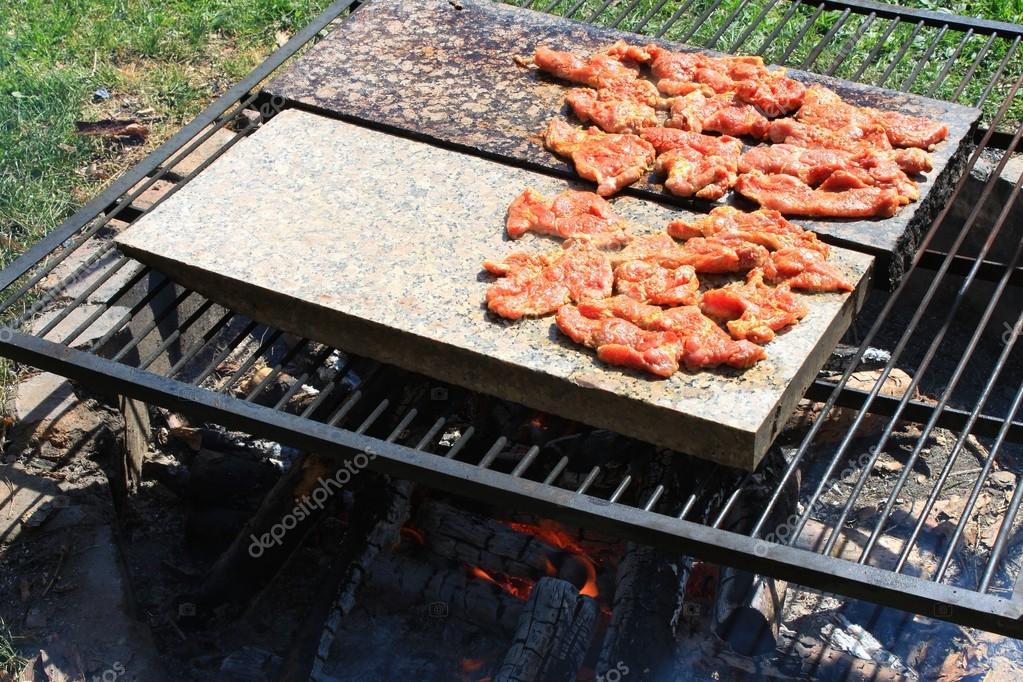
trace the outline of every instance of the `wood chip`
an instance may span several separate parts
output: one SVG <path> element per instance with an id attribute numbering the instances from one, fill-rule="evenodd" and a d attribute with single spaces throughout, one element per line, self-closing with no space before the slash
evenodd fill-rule
<path id="1" fill-rule="evenodd" d="M 906 393 L 912 380 L 911 376 L 899 368 L 893 368 L 885 380 L 880 390 L 880 394 L 891 397 L 900 398 Z M 847 387 L 868 392 L 872 390 L 880 378 L 882 370 L 865 370 L 852 373 L 847 383 Z"/>
<path id="2" fill-rule="evenodd" d="M 89 122 L 77 121 L 75 134 L 81 136 L 97 136 L 111 138 L 134 138 L 145 141 L 149 134 L 148 128 L 134 119 L 123 120 L 105 119 L 99 121 Z"/>

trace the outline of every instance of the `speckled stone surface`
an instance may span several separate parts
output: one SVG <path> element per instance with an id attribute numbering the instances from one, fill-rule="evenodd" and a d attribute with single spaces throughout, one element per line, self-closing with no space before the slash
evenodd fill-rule
<path id="1" fill-rule="evenodd" d="M 372 0 L 266 87 L 269 92 L 305 108 L 412 132 L 428 138 L 573 176 L 572 166 L 544 149 L 537 135 L 551 117 L 568 112 L 562 101 L 567 87 L 534 69 L 515 65 L 513 55 L 531 56 L 536 45 L 586 52 L 606 46 L 620 37 L 645 44 L 650 38 L 588 25 L 514 7 L 475 0 L 452 3 L 447 0 Z M 948 123 L 951 134 L 934 152 L 935 169 L 921 186 L 922 200 L 903 208 L 895 217 L 881 220 L 798 220 L 830 242 L 877 255 L 881 284 L 898 283 L 921 238 L 962 170 L 969 134 L 980 113 L 977 109 L 792 70 L 793 78 L 827 85 L 851 102 L 940 119 Z M 633 187 L 641 194 L 653 194 L 672 202 L 684 201 L 665 194 L 659 178 L 648 176 Z M 730 192 L 728 200 L 747 207 L 752 204 Z M 661 41 L 674 49 L 691 49 Z"/>
<path id="2" fill-rule="evenodd" d="M 513 243 L 503 235 L 508 203 L 527 186 L 551 194 L 571 186 L 564 180 L 299 111 L 286 110 L 118 237 L 122 249 L 183 283 L 260 321 L 444 380 L 731 465 L 753 468 L 844 330 L 865 294 L 872 257 L 835 248 L 835 260 L 859 287 L 856 296 L 834 294 L 806 297 L 811 311 L 806 320 L 768 345 L 768 360 L 748 371 L 681 372 L 666 381 L 603 365 L 593 353 L 558 336 L 552 317 L 511 323 L 489 315 L 483 302 L 489 278 L 479 266 L 485 257 L 501 257 L 517 249 L 550 250 L 556 242 L 530 236 Z M 614 201 L 618 212 L 656 230 L 684 212 L 628 196 Z"/>

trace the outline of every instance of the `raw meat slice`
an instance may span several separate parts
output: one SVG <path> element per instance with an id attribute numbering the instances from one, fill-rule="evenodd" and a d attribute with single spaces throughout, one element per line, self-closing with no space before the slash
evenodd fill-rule
<path id="1" fill-rule="evenodd" d="M 874 124 L 883 128 L 892 146 L 931 149 L 939 142 L 947 138 L 949 130 L 946 124 L 928 118 L 907 115 L 899 112 L 868 107 L 859 107 L 846 102 L 836 93 L 822 86 L 814 85 L 807 90 L 802 107 L 796 116 L 802 122 L 832 130 L 839 130 L 851 127 L 863 127 Z"/>
<path id="2" fill-rule="evenodd" d="M 518 319 L 525 316 L 534 317 L 549 314 L 568 302 L 607 297 L 612 293 L 613 275 L 610 262 L 604 253 L 585 244 L 575 244 L 567 248 L 543 254 L 514 253 L 501 261 L 484 261 L 483 268 L 500 278 L 489 286 L 485 296 L 489 310 L 509 319 Z"/>
<path id="3" fill-rule="evenodd" d="M 657 125 L 656 110 L 648 103 L 651 99 L 640 92 L 627 92 L 624 84 L 633 83 L 644 83 L 654 87 L 645 81 L 615 81 L 615 87 L 601 88 L 597 90 L 586 88 L 571 89 L 566 97 L 566 101 L 580 121 L 593 123 L 606 132 L 613 133 L 637 132 L 641 128 Z"/>
<path id="4" fill-rule="evenodd" d="M 668 174 L 664 185 L 674 194 L 685 197 L 694 196 L 701 199 L 714 200 L 723 197 L 735 182 L 739 156 L 742 150 L 741 140 L 728 136 L 714 137 L 686 131 L 668 131 L 662 128 L 644 128 L 640 134 L 657 149 L 662 152 L 655 163 L 657 171 Z"/>
<path id="5" fill-rule="evenodd" d="M 585 317 L 576 306 L 564 305 L 557 310 L 556 321 L 559 330 L 575 342 L 595 349 L 599 358 L 607 363 L 648 372 L 662 378 L 669 377 L 679 369 L 678 357 L 682 352 L 682 341 L 673 333 L 646 331 L 626 320 L 613 317 L 596 319 Z"/>
<path id="6" fill-rule="evenodd" d="M 601 80 L 612 79 L 634 79 L 638 74 L 638 67 L 626 64 L 621 60 L 607 54 L 598 53 L 584 59 L 568 51 L 557 51 L 542 46 L 535 49 L 534 62 L 538 68 L 558 78 L 595 87 L 600 85 Z"/>
<path id="7" fill-rule="evenodd" d="M 646 261 L 671 269 L 686 265 L 692 266 L 696 272 L 717 274 L 743 271 L 769 263 L 770 255 L 764 247 L 757 244 L 735 240 L 729 241 L 713 238 L 693 238 L 680 245 L 664 232 L 657 232 L 635 238 L 630 244 L 620 251 L 609 254 L 614 266 L 633 261 Z"/>
<path id="8" fill-rule="evenodd" d="M 764 284 L 764 270 L 757 268 L 749 272 L 745 282 L 728 284 L 724 287 L 707 291 L 703 294 L 700 305 L 701 310 L 710 317 L 725 321 L 732 338 L 761 344 L 771 342 L 778 331 L 796 323 L 807 314 L 808 309 L 791 291 L 789 285 L 785 284 L 773 287 Z"/>
<path id="9" fill-rule="evenodd" d="M 652 145 L 638 136 L 629 134 L 607 134 L 595 128 L 583 129 L 575 128 L 562 119 L 551 119 L 544 134 L 545 146 L 557 154 L 571 158 L 580 177 L 597 182 L 597 194 L 603 197 L 609 196 L 640 178 L 650 167 L 656 155 Z"/>
<path id="10" fill-rule="evenodd" d="M 620 264 L 633 261 L 648 261 L 660 264 L 666 267 L 678 267 L 684 264 L 680 245 L 672 239 L 670 235 L 663 231 L 636 236 L 623 250 L 608 254 L 615 268 Z"/>
<path id="11" fill-rule="evenodd" d="M 815 125 L 811 125 L 793 118 L 781 118 L 770 122 L 768 136 L 773 143 L 784 143 L 808 148 L 839 149 L 854 152 L 891 150 L 892 146 L 882 126 L 871 124 L 863 126 L 850 126 L 838 129 L 830 129 Z"/>
<path id="12" fill-rule="evenodd" d="M 650 50 L 661 50 L 658 46 L 651 44 L 644 46 L 639 46 L 628 44 L 623 40 L 618 40 L 605 52 L 610 56 L 628 63 L 649 64 L 653 59 L 655 55 Z"/>
<path id="13" fill-rule="evenodd" d="M 776 174 L 768 175 L 756 171 L 739 176 L 735 186 L 737 192 L 757 202 L 763 207 L 776 210 L 785 215 L 858 218 L 889 217 L 895 214 L 902 202 L 898 193 L 893 189 L 874 187 L 861 187 L 839 191 L 827 191 L 823 189 L 814 189 L 794 176 Z"/>
<path id="14" fill-rule="evenodd" d="M 818 251 L 826 256 L 829 251 L 828 246 L 817 238 L 815 233 L 807 231 L 784 218 L 779 212 L 767 209 L 745 212 L 730 206 L 715 207 L 708 215 L 694 221 L 674 220 L 668 224 L 668 234 L 678 239 L 687 240 L 698 237 L 714 238 L 726 242 L 736 240 L 758 244 L 772 251 L 791 246 L 800 246 Z"/>
<path id="15" fill-rule="evenodd" d="M 792 113 L 802 106 L 807 88 L 800 82 L 776 73 L 772 73 L 763 77 L 742 81 L 736 89 L 736 101 L 751 104 L 767 118 L 775 118 Z"/>
<path id="16" fill-rule="evenodd" d="M 528 187 L 509 207 L 506 227 L 509 238 L 518 239 L 530 231 L 566 239 L 587 240 L 594 245 L 602 247 L 624 245 L 631 240 L 627 222 L 615 213 L 608 202 L 594 193 L 574 190 L 563 191 L 551 199 Z"/>
<path id="17" fill-rule="evenodd" d="M 691 239 L 695 237 L 710 237 L 727 242 L 734 240 L 746 241 L 763 246 L 772 251 L 789 246 L 805 246 L 828 256 L 828 244 L 819 240 L 816 235 L 787 220 L 779 212 L 766 209 L 759 209 L 750 213 L 726 206 L 713 209 L 707 216 L 691 222 L 679 218 L 668 223 L 668 234 L 678 239 Z"/>
<path id="18" fill-rule="evenodd" d="M 761 57 L 713 57 L 695 52 L 674 52 L 649 44 L 645 49 L 651 56 L 651 73 L 657 80 L 657 87 L 661 92 L 671 95 L 682 95 L 697 91 L 709 94 L 734 91 L 740 82 L 763 77 L 769 73 Z"/>
<path id="19" fill-rule="evenodd" d="M 673 269 L 651 261 L 633 261 L 619 265 L 614 271 L 616 293 L 628 296 L 642 302 L 660 305 L 694 305 L 699 299 L 699 283 L 694 268 L 690 265 L 683 265 Z"/>
<path id="20" fill-rule="evenodd" d="M 906 203 L 919 199 L 919 189 L 914 181 L 900 168 L 895 151 L 874 151 L 851 152 L 840 150 L 807 148 L 786 144 L 777 144 L 751 148 L 739 158 L 738 171 L 744 174 L 755 170 L 768 174 L 782 174 L 795 176 L 812 187 L 819 186 L 826 182 L 838 171 L 844 171 L 858 178 L 859 186 L 872 186 L 895 189 Z M 837 187 L 833 183 L 829 188 Z"/>
<path id="21" fill-rule="evenodd" d="M 683 197 L 694 197 L 712 201 L 722 198 L 734 184 L 737 175 L 729 170 L 728 165 L 719 157 L 706 157 L 696 150 L 675 149 L 658 156 L 655 170 L 666 175 L 665 186 L 672 194 Z"/>
<path id="22" fill-rule="evenodd" d="M 665 124 L 668 127 L 695 132 L 716 132 L 733 136 L 748 136 L 763 140 L 771 123 L 753 105 L 737 100 L 734 93 L 715 94 L 710 97 L 698 90 L 684 96 L 673 98 L 671 105 L 671 116 Z"/>
<path id="23" fill-rule="evenodd" d="M 606 299 L 589 301 L 579 304 L 578 309 L 582 316 L 597 319 L 624 319 L 645 330 L 675 334 L 682 342 L 681 362 L 690 370 L 726 365 L 737 368 L 749 368 L 766 357 L 764 349 L 750 342 L 734 340 L 696 306 L 683 306 L 664 310 L 656 306 L 643 304 L 624 296 L 616 296 Z"/>
<path id="24" fill-rule="evenodd" d="M 789 247 L 772 253 L 770 266 L 764 268 L 767 281 L 786 284 L 792 288 L 817 293 L 853 291 L 854 287 L 835 266 L 828 262 L 825 256 L 814 250 L 798 247 Z"/>

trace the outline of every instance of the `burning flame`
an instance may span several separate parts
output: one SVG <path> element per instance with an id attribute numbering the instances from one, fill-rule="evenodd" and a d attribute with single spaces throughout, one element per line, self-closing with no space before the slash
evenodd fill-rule
<path id="1" fill-rule="evenodd" d="M 587 578 L 585 584 L 580 590 L 580 594 L 593 598 L 597 597 L 599 593 L 596 580 L 597 576 L 595 564 L 583 547 L 577 543 L 571 535 L 553 521 L 541 520 L 539 524 L 531 524 L 509 521 L 503 521 L 506 525 L 520 533 L 531 535 L 557 548 L 573 554 L 582 561 L 586 571 Z M 554 575 L 558 572 L 548 558 L 547 563 L 547 575 Z"/>
<path id="2" fill-rule="evenodd" d="M 533 582 L 527 579 L 503 574 L 492 574 L 479 567 L 473 566 L 467 566 L 469 574 L 480 579 L 490 582 L 509 594 L 519 599 L 524 600 L 528 599 L 533 587 Z"/>
<path id="3" fill-rule="evenodd" d="M 400 530 L 400 536 L 409 539 L 419 545 L 424 547 L 426 544 L 426 540 L 424 534 L 419 530 L 410 526 L 403 526 Z"/>
<path id="4" fill-rule="evenodd" d="M 471 659 L 467 658 L 462 660 L 460 666 L 462 672 L 467 673 L 475 672 L 483 668 L 486 663 L 484 659 Z"/>

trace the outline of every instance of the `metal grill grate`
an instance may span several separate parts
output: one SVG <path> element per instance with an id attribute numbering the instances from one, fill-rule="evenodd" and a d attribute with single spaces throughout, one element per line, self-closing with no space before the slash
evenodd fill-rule
<path id="1" fill-rule="evenodd" d="M 951 200 L 930 229 L 910 275 L 893 295 L 877 293 L 848 338 L 857 348 L 838 370 L 819 379 L 810 391 L 815 417 L 804 428 L 787 432 L 759 472 L 747 475 L 680 457 L 682 495 L 665 495 L 667 480 L 641 499 L 637 492 L 643 473 L 631 448 L 594 460 L 584 447 L 561 451 L 527 442 L 514 448 L 530 416 L 526 411 L 497 430 L 464 428 L 453 442 L 439 443 L 458 401 L 424 399 L 402 414 L 394 414 L 407 387 L 426 380 L 262 326 L 190 291 L 117 252 L 104 229 L 115 219 L 131 221 L 152 209 L 143 193 L 161 178 L 179 188 L 252 130 L 251 110 L 273 115 L 275 104 L 258 93 L 257 85 L 333 21 L 344 17 L 355 3 L 341 0 L 160 148 L 3 272 L 1 308 L 13 329 L 22 330 L 52 298 L 40 299 L 36 286 L 75 252 L 91 254 L 54 289 L 77 285 L 55 317 L 34 332 L 0 332 L 0 351 L 8 357 L 74 378 L 96 389 L 120 393 L 307 450 L 344 457 L 370 450 L 382 471 L 495 503 L 528 510 L 792 581 L 1016 636 L 1023 633 L 1019 570 L 1010 554 L 1023 488 L 1014 481 L 990 553 L 969 571 L 948 570 L 995 464 L 1009 461 L 1008 447 L 1023 441 L 1018 337 L 1023 317 L 1019 295 L 1021 242 L 1007 219 L 1020 194 L 1019 179 L 1006 197 L 995 188 L 1020 139 L 1021 27 L 869 2 L 654 1 L 526 3 L 570 17 L 728 51 L 761 53 L 771 61 L 984 107 L 987 121 L 955 194 L 962 192 L 971 175 L 984 177 L 984 191 L 960 224 Z M 947 499 L 952 478 L 967 497 L 965 513 L 950 522 L 951 541 L 939 553 L 936 571 L 911 576 L 908 561 L 929 516 Z M 861 496 L 896 437 L 908 456 L 898 476 L 886 480 L 882 506 L 864 515 Z M 923 502 L 906 513 L 901 502 L 938 432 L 953 434 L 940 469 L 912 494 Z M 305 382 L 315 382 L 315 365 L 332 356 L 345 360 L 298 413 L 289 412 L 290 399 Z M 891 348 L 872 384 L 853 387 L 851 376 L 872 344 Z M 183 159 L 221 130 L 237 130 L 208 160 L 186 173 L 175 173 Z M 71 348 L 93 322 L 114 309 L 118 322 L 86 352 Z M 899 398 L 881 392 L 895 365 L 913 368 L 911 384 Z M 269 372 L 241 398 L 230 393 L 258 362 Z M 955 468 L 979 437 L 990 439 L 975 469 Z M 732 511 L 751 503 L 758 515 L 739 530 L 728 521 Z M 286 366 L 297 380 L 282 394 L 266 399 Z M 846 538 L 860 535 L 862 552 L 838 557 Z M 857 410 L 836 436 L 833 418 L 842 407 Z M 238 363 L 229 377 L 219 377 L 218 368 L 229 355 Z M 464 402 L 480 399 L 453 387 L 436 387 Z M 1010 243 L 1005 262 L 995 261 L 996 244 Z M 402 435 L 411 425 L 422 436 L 406 443 Z M 818 543 L 804 543 L 811 523 L 817 530 Z M 546 440 L 573 426 L 557 422 Z M 914 398 L 918 387 L 937 397 Z M 384 422 L 400 426 L 378 434 Z M 915 424 L 907 441 L 904 424 Z M 49 338 L 63 324 L 62 338 Z"/>

